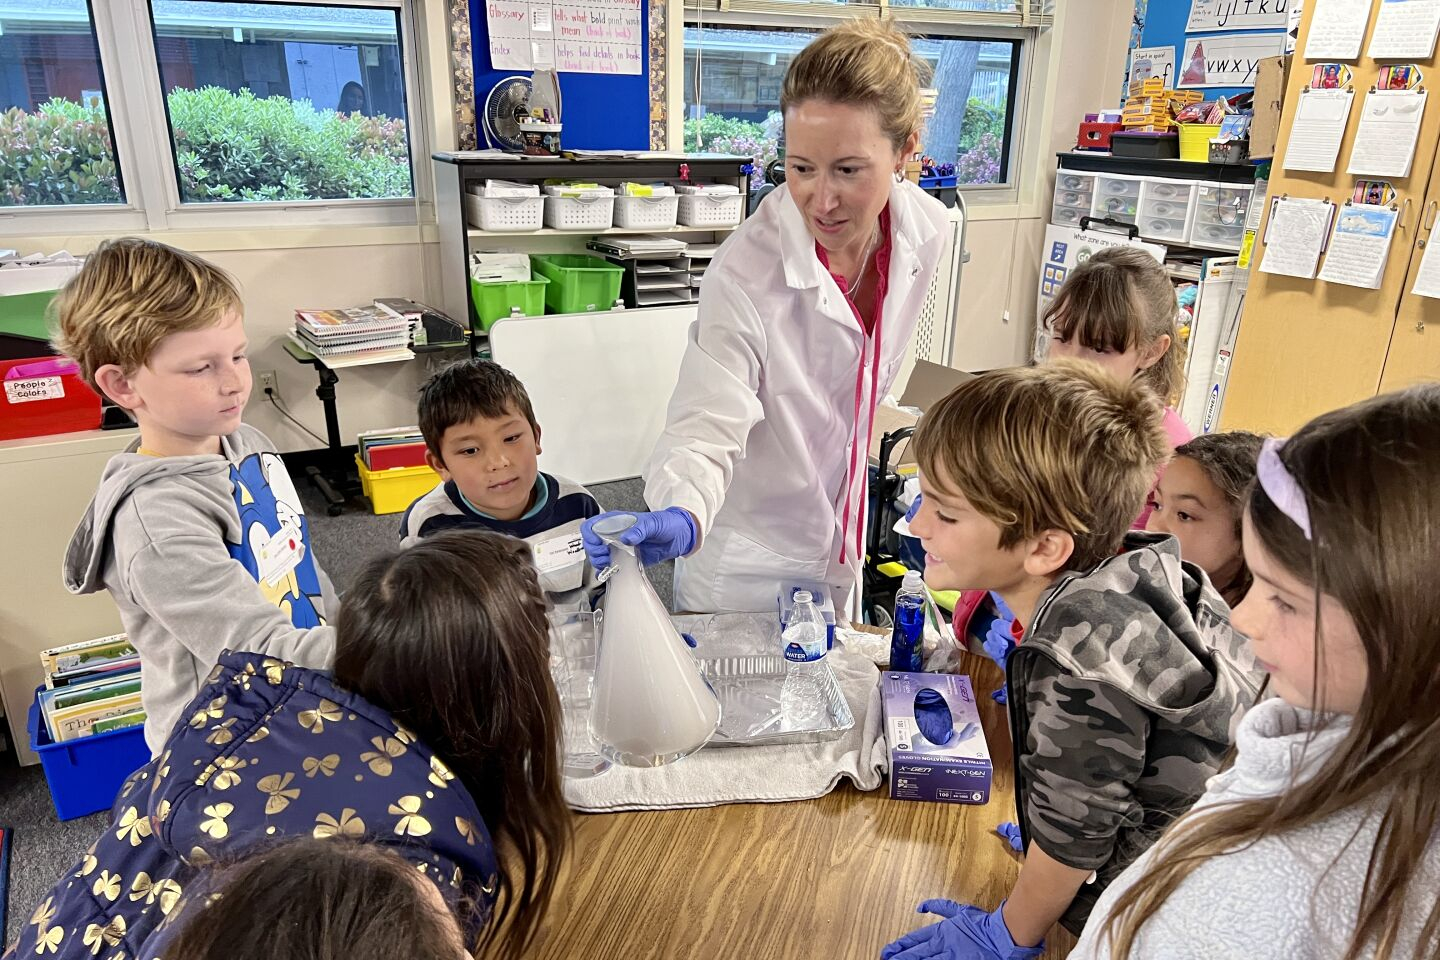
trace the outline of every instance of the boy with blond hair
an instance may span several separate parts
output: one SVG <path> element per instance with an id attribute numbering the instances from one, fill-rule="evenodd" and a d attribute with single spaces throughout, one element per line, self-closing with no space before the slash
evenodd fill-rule
<path id="1" fill-rule="evenodd" d="M 1182 562 L 1175 538 L 1128 530 L 1169 450 L 1159 400 L 1143 384 L 1117 381 L 1093 364 L 1063 359 L 1046 366 L 999 371 L 963 384 L 927 413 L 914 440 L 924 497 L 910 528 L 927 551 L 926 580 L 932 588 L 995 591 L 1023 627 L 1023 638 L 1008 656 L 1006 684 L 1014 747 L 1018 845 L 1027 857 L 1011 896 L 992 912 L 946 900 L 925 901 L 919 910 L 947 918 L 890 944 L 881 957 L 1016 960 L 1040 955 L 1043 937 L 1057 920 L 1077 934 L 1104 886 L 1153 841 L 1167 822 L 1193 805 L 1227 753 L 1238 718 L 1254 700 L 1262 677 L 1229 621 L 1229 609 L 1199 567 Z"/>
<path id="2" fill-rule="evenodd" d="M 158 754 L 178 718 L 226 649 L 266 654 L 306 666 L 328 668 L 333 656 L 334 632 L 325 622 L 338 608 L 333 588 L 313 555 L 307 519 L 285 467 L 268 438 L 240 421 L 252 385 L 239 291 L 226 273 L 192 255 L 152 241 L 128 238 L 102 243 L 57 297 L 59 349 L 78 362 L 84 379 L 136 417 L 140 438 L 111 460 L 68 548 L 63 570 L 68 590 L 81 595 L 108 589 L 141 660 L 145 735 L 152 754 Z M 209 722 L 203 711 L 190 720 L 199 726 Z"/>

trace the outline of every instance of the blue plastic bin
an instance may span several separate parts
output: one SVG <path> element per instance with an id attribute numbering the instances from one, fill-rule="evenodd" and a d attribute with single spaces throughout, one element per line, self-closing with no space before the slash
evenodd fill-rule
<path id="1" fill-rule="evenodd" d="M 150 752 L 145 742 L 143 725 L 99 734 L 63 743 L 52 743 L 41 717 L 38 699 L 30 706 L 28 721 L 30 746 L 40 757 L 59 820 L 69 820 L 109 809 L 126 777 L 150 761 Z M 45 688 L 37 687 L 37 694 Z"/>

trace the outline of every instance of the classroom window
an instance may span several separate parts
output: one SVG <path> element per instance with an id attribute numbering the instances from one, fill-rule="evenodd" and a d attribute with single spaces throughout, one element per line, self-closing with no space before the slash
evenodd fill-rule
<path id="1" fill-rule="evenodd" d="M 790 62 L 818 31 L 754 27 L 725 24 L 685 27 L 685 148 L 727 152 L 756 157 L 755 187 L 762 183 L 764 166 L 779 154 L 782 126 L 779 111 L 780 88 Z M 915 53 L 930 63 L 938 96 L 935 113 L 922 132 L 922 150 L 938 163 L 953 163 L 960 184 L 975 186 L 1009 182 L 1009 158 L 1020 41 L 920 35 L 912 40 Z M 931 0 L 927 6 L 992 10 L 996 3 L 1013 9 L 1013 0 Z"/>
<path id="2" fill-rule="evenodd" d="M 198 0 L 151 0 L 152 27 L 181 202 L 206 203 L 404 198 L 414 195 L 399 10 L 372 7 Z"/>
<path id="3" fill-rule="evenodd" d="M 0 0 L 0 207 L 124 203 L 125 193 L 116 153 L 95 28 L 87 0 L 45 0 L 40 3 Z"/>

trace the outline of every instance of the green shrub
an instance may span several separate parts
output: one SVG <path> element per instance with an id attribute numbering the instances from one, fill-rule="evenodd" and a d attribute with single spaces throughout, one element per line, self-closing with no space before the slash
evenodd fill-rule
<path id="1" fill-rule="evenodd" d="M 250 92 L 208 87 L 197 90 L 174 89 L 167 98 L 175 145 L 181 196 L 184 201 L 288 200 L 407 197 L 413 193 L 404 119 L 342 115 L 281 96 L 258 99 Z M 12 108 L 0 116 L 0 205 L 74 204 L 123 201 L 104 107 L 63 100 L 50 100 L 31 113 Z"/>
<path id="2" fill-rule="evenodd" d="M 1004 140 L 1005 109 L 990 106 L 978 98 L 972 97 L 966 103 L 959 140 L 959 152 L 963 154 L 977 147 L 987 135 L 996 140 Z"/>
<path id="3" fill-rule="evenodd" d="M 0 114 L 0 206 L 93 203 L 117 203 L 123 201 L 108 123 L 102 108 L 63 100 L 50 100 L 31 113 L 12 108 Z"/>

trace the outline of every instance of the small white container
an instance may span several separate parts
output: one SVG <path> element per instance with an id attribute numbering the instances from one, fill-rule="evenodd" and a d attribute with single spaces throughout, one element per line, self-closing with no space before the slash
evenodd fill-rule
<path id="1" fill-rule="evenodd" d="M 487 232 L 529 232 L 541 230 L 543 223 L 544 198 L 539 196 L 527 197 L 487 197 L 466 193 L 463 198 L 468 220 L 471 226 Z"/>
<path id="2" fill-rule="evenodd" d="M 614 211 L 614 226 L 624 229 L 666 229 L 676 226 L 680 196 L 616 196 Z"/>
<path id="3" fill-rule="evenodd" d="M 611 228 L 616 197 L 612 195 L 583 197 L 545 197 L 544 218 L 545 225 L 556 229 L 578 231 L 602 231 Z"/>
<path id="4" fill-rule="evenodd" d="M 684 194 L 679 197 L 678 219 L 681 225 L 700 227 L 724 227 L 738 225 L 742 220 L 745 198 L 743 194 L 720 195 Z"/>

